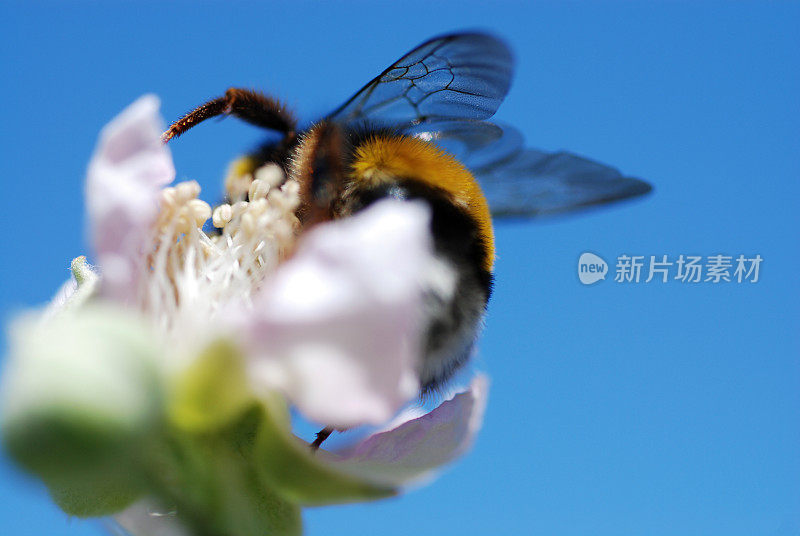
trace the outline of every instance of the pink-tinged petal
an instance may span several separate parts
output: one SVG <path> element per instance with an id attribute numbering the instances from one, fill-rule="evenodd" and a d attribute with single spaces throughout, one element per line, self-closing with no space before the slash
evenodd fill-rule
<path id="1" fill-rule="evenodd" d="M 418 393 L 417 371 L 419 357 L 423 283 L 433 260 L 429 230 L 429 211 L 423 204 L 385 200 L 348 219 L 318 226 L 302 239 L 294 256 L 279 268 L 271 282 L 254 297 L 254 310 L 240 316 L 239 329 L 245 331 L 250 357 L 250 371 L 257 386 L 280 389 L 309 419 L 328 425 L 344 427 L 385 422 L 404 404 Z"/>
<path id="2" fill-rule="evenodd" d="M 112 534 L 119 536 L 191 536 L 190 531 L 180 524 L 177 513 L 168 509 L 159 507 L 146 499 L 135 504 L 123 511 L 113 516 L 113 520 L 109 523 Z"/>
<path id="3" fill-rule="evenodd" d="M 435 469 L 456 459 L 470 447 L 481 426 L 488 394 L 488 379 L 483 375 L 479 375 L 471 383 L 469 388 L 443 403 L 430 413 L 406 422 L 390 430 L 372 435 L 344 453 L 341 459 L 332 462 L 335 466 L 373 482 L 387 485 L 400 486 L 420 481 L 430 476 Z"/>
<path id="4" fill-rule="evenodd" d="M 47 306 L 44 312 L 44 318 L 49 318 L 65 308 L 65 306 L 75 293 L 78 288 L 78 284 L 74 278 L 71 278 L 64 282 L 55 294 Z"/>
<path id="5" fill-rule="evenodd" d="M 101 293 L 105 296 L 122 302 L 134 298 L 144 266 L 143 259 L 150 243 L 152 230 L 158 211 L 161 188 L 173 180 L 175 172 L 170 153 L 159 137 L 164 127 L 158 113 L 159 101 L 155 96 L 145 95 L 129 106 L 103 129 L 88 170 L 86 188 L 90 235 L 102 274 Z"/>

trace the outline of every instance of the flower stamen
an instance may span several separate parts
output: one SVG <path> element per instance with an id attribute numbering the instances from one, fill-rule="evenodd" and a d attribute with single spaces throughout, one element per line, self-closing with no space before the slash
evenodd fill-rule
<path id="1" fill-rule="evenodd" d="M 258 169 L 253 175 L 245 175 L 240 183 L 229 177 L 227 187 L 229 194 L 247 192 L 247 200 L 241 199 L 231 204 L 224 204 L 212 210 L 207 203 L 199 199 L 200 187 L 196 181 L 182 182 L 163 190 L 153 242 L 154 246 L 148 262 L 149 268 L 143 282 L 141 306 L 154 316 L 166 332 L 185 332 L 174 328 L 178 324 L 208 322 L 222 304 L 236 299 L 250 304 L 250 297 L 292 249 L 300 227 L 295 212 L 299 205 L 299 185 L 294 180 L 287 180 L 278 166 L 270 164 Z M 219 232 L 209 235 L 202 229 L 209 217 Z M 245 180 L 249 185 L 242 191 Z"/>

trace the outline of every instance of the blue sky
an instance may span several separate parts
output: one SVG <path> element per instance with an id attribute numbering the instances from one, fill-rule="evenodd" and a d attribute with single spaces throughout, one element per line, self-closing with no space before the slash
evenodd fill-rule
<path id="1" fill-rule="evenodd" d="M 516 52 L 517 72 L 511 91 L 496 117 L 519 128 L 534 148 L 572 150 L 653 182 L 656 192 L 645 200 L 545 222 L 497 223 L 497 284 L 477 364 L 493 378 L 485 427 L 473 451 L 432 485 L 386 502 L 306 511 L 307 534 L 593 534 L 800 535 L 800 287 L 797 276 L 800 181 L 800 3 L 656 2 L 441 3 L 406 0 L 400 4 L 378 2 L 269 6 L 265 3 L 74 3 L 6 2 L 0 7 L 1 79 L 4 130 L 0 167 L 4 193 L 1 307 L 5 320 L 19 309 L 42 304 L 66 277 L 69 259 L 84 252 L 82 179 L 100 127 L 145 91 L 158 93 L 168 120 L 233 85 L 261 88 L 285 99 L 308 121 L 334 107 L 404 52 L 434 34 L 465 28 L 484 28 L 506 38 Z M 578 283 L 576 263 L 583 251 L 594 251 L 612 264 L 618 255 L 762 255 L 759 283 L 621 284 L 608 280 L 587 287 Z M 102 534 L 98 523 L 68 519 L 51 505 L 44 490 L 0 460 L 0 534 L 82 536 Z M 254 128 L 229 120 L 200 127 L 172 147 L 179 177 L 197 179 L 213 202 L 227 161 L 260 139 Z"/>

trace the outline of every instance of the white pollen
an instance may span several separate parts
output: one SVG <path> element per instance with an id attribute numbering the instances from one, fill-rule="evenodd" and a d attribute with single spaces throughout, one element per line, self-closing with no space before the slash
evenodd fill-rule
<path id="1" fill-rule="evenodd" d="M 255 178 L 267 184 L 271 188 L 275 188 L 284 182 L 285 176 L 279 166 L 275 164 L 268 164 L 255 171 Z"/>
<path id="2" fill-rule="evenodd" d="M 224 228 L 225 225 L 231 221 L 233 213 L 231 205 L 227 204 L 223 204 L 218 207 L 214 210 L 212 219 L 213 225 L 217 228 Z"/>
<path id="3" fill-rule="evenodd" d="M 266 182 L 262 180 L 258 179 L 254 179 L 250 185 L 248 193 L 248 198 L 251 202 L 256 199 L 266 198 L 268 193 L 270 189 L 270 185 Z"/>

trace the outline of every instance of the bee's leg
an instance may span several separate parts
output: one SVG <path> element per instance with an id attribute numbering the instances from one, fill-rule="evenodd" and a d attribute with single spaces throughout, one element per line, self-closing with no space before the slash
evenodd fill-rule
<path id="1" fill-rule="evenodd" d="M 256 126 L 285 133 L 289 136 L 295 132 L 297 123 L 292 113 L 278 100 L 253 90 L 234 88 L 229 88 L 224 96 L 211 100 L 193 110 L 171 125 L 167 131 L 162 135 L 162 140 L 166 142 L 180 135 L 205 120 L 222 114 L 235 116 Z"/>
<path id="2" fill-rule="evenodd" d="M 327 427 L 322 430 L 316 434 L 316 439 L 312 442 L 310 446 L 313 451 L 317 451 L 321 445 L 331 434 L 335 430 L 331 427 Z"/>

